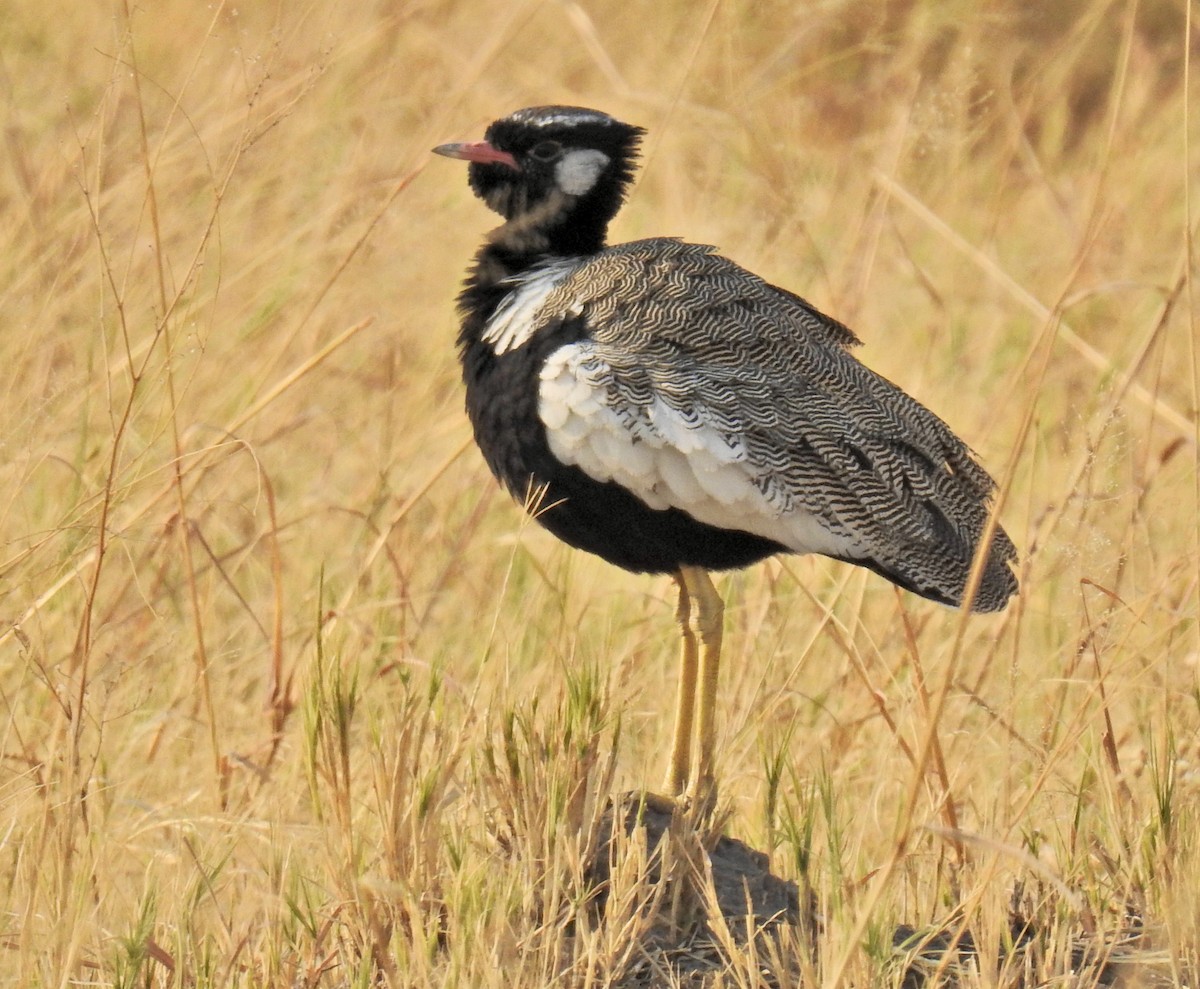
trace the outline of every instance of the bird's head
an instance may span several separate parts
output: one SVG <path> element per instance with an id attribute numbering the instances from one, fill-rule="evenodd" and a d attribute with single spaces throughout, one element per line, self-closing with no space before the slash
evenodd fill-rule
<path id="1" fill-rule="evenodd" d="M 566 106 L 544 106 L 522 109 L 490 124 L 481 142 L 446 144 L 433 149 L 437 154 L 468 161 L 470 187 L 489 207 L 511 222 L 524 220 L 547 235 L 562 227 L 565 233 L 551 238 L 558 241 L 569 230 L 586 243 L 598 235 L 602 244 L 607 224 L 620 208 L 633 173 L 643 129 L 621 122 L 600 111 Z"/>

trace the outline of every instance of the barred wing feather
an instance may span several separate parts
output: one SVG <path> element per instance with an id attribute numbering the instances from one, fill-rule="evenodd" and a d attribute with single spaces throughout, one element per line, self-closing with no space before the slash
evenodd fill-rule
<path id="1" fill-rule="evenodd" d="M 601 481 L 615 481 L 655 508 L 675 507 L 710 525 L 754 533 L 801 552 L 815 552 L 869 566 L 902 585 L 949 604 L 959 602 L 976 545 L 985 527 L 993 482 L 964 445 L 939 418 L 848 354 L 854 335 L 798 298 L 772 286 L 705 247 L 656 238 L 607 249 L 582 265 L 550 291 L 540 311 L 583 320 L 586 337 L 552 352 L 541 373 L 538 408 L 554 456 Z M 998 610 L 1015 588 L 1013 546 L 1001 529 L 996 531 L 975 608 Z"/>

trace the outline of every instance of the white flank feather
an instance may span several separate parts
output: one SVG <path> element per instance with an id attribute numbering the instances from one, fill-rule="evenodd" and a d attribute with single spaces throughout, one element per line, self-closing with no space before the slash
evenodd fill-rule
<path id="1" fill-rule="evenodd" d="M 757 484 L 743 448 L 696 413 L 687 416 L 658 399 L 649 411 L 649 427 L 630 426 L 607 402 L 607 394 L 600 380 L 604 368 L 587 342 L 565 345 L 549 356 L 540 373 L 539 414 L 552 454 L 565 464 L 576 466 L 598 482 L 615 481 L 655 510 L 675 507 L 714 527 L 746 531 L 778 542 L 794 551 L 844 555 L 851 549 L 849 541 L 828 531 L 814 515 L 800 509 L 784 513 L 770 503 Z"/>

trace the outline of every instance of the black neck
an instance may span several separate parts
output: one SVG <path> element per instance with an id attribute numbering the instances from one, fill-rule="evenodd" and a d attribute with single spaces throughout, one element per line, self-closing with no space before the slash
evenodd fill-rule
<path id="1" fill-rule="evenodd" d="M 492 233 L 476 255 L 458 299 L 458 307 L 463 319 L 458 343 L 463 352 L 479 341 L 489 320 L 504 297 L 513 287 L 505 281 L 550 257 L 576 255 L 584 252 L 558 250 L 552 239 L 540 239 L 532 242 L 522 237 L 515 243 L 502 236 L 508 224 Z"/>
<path id="2" fill-rule="evenodd" d="M 586 203 L 569 200 L 560 194 L 510 219 L 506 223 L 490 232 L 469 273 L 460 302 L 462 308 L 483 314 L 486 319 L 508 287 L 501 285 L 503 281 L 550 257 L 580 257 L 596 253 L 605 248 L 608 217 L 595 210 L 589 210 Z"/>
<path id="3" fill-rule="evenodd" d="M 506 223 L 489 233 L 487 241 L 515 256 L 580 256 L 599 252 L 605 245 L 608 224 L 612 214 L 593 198 L 577 199 L 556 190 L 534 205 L 508 216 Z"/>
<path id="4" fill-rule="evenodd" d="M 464 352 L 479 341 L 488 321 L 503 298 L 512 288 L 506 280 L 551 257 L 583 257 L 597 253 L 605 247 L 608 223 L 620 202 L 618 189 L 616 196 L 574 198 L 555 191 L 539 203 L 510 217 L 506 223 L 490 232 L 485 243 L 477 253 L 459 298 L 459 308 L 464 318 L 458 344 Z"/>

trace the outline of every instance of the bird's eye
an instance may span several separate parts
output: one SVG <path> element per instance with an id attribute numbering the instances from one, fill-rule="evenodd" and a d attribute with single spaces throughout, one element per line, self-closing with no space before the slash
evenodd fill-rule
<path id="1" fill-rule="evenodd" d="M 558 157 L 562 151 L 562 146 L 558 142 L 551 140 L 546 140 L 540 142 L 533 147 L 529 153 L 535 159 L 546 162 L 551 161 Z"/>

